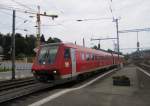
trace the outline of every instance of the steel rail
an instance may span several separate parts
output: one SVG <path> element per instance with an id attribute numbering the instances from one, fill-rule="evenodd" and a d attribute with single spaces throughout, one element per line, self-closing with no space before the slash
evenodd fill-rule
<path id="1" fill-rule="evenodd" d="M 40 91 L 53 87 L 59 84 L 59 83 L 56 82 L 52 83 L 42 83 L 38 82 L 36 83 L 27 85 L 18 87 L 16 88 L 11 89 L 7 90 L 4 90 L 2 93 L 0 90 L 0 103 L 7 102 L 10 100 L 12 100 L 20 97 L 34 93 Z M 111 74 L 112 73 L 110 72 L 110 74 L 102 75 L 105 74 L 107 72 L 109 72 L 107 71 L 103 73 L 99 76 L 103 75 L 103 78 L 105 75 L 105 77 Z M 108 70 L 111 71 L 113 70 Z"/>
<path id="2" fill-rule="evenodd" d="M 6 86 L 14 85 L 17 84 L 26 82 L 35 80 L 35 78 L 33 77 L 27 77 L 29 78 L 18 79 L 12 80 L 0 81 L 0 88 Z"/>
<path id="3" fill-rule="evenodd" d="M 26 86 L 32 84 L 37 83 L 37 81 L 33 79 L 32 80 L 22 81 L 8 84 L 2 84 L 0 87 L 0 92 L 4 91 L 5 90 L 13 89 L 17 87 Z"/>
<path id="4" fill-rule="evenodd" d="M 27 95 L 31 94 L 38 91 L 43 90 L 45 89 L 53 86 L 53 84 L 48 84 L 40 83 L 37 83 L 33 84 L 17 88 L 6 91 L 0 92 L 0 103 L 6 102 L 13 99 L 21 97 Z"/>

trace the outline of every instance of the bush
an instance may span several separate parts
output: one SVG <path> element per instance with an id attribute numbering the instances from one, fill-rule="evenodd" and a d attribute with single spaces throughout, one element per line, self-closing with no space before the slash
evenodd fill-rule
<path id="1" fill-rule="evenodd" d="M 4 67 L 0 67 L 0 72 L 4 72 L 11 71 L 11 69 Z"/>
<path id="2" fill-rule="evenodd" d="M 22 59 L 25 58 L 25 54 L 21 53 L 19 54 L 18 54 L 16 58 Z"/>
<path id="3" fill-rule="evenodd" d="M 34 57 L 29 57 L 27 58 L 27 62 L 28 62 L 32 63 L 34 59 Z"/>

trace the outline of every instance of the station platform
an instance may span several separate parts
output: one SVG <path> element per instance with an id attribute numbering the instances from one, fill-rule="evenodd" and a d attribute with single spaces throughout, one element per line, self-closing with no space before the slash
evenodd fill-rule
<path id="1" fill-rule="evenodd" d="M 18 69 L 15 73 L 15 78 L 18 79 L 23 78 L 32 77 L 33 75 L 30 70 L 25 71 L 27 70 L 23 71 L 25 70 L 18 71 Z M 12 76 L 12 72 L 10 71 L 6 72 L 0 72 L 0 81 L 11 80 Z"/>
<path id="2" fill-rule="evenodd" d="M 69 92 L 48 102 L 41 106 L 150 106 L 150 78 L 148 77 L 143 73 L 137 70 L 135 66 L 131 65 L 129 66 L 124 68 L 116 72 L 110 76 L 106 78 L 98 80 L 92 84 L 84 88 L 77 90 Z M 131 86 L 114 86 L 112 77 L 119 75 L 125 75 L 130 78 L 131 84 Z"/>

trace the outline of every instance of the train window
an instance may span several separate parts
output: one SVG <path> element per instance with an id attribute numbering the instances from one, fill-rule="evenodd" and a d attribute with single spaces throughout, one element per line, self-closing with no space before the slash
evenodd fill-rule
<path id="1" fill-rule="evenodd" d="M 66 50 L 65 48 L 64 54 L 64 58 L 67 59 L 65 60 L 70 59 L 70 49 L 68 48 Z"/>
<path id="2" fill-rule="evenodd" d="M 86 57 L 87 62 L 89 59 L 90 61 L 90 56 L 87 52 Z"/>
<path id="3" fill-rule="evenodd" d="M 81 59 L 84 60 L 85 60 L 84 53 L 81 53 Z"/>
<path id="4" fill-rule="evenodd" d="M 98 56 L 95 55 L 95 60 L 98 60 Z"/>
<path id="5" fill-rule="evenodd" d="M 103 56 L 101 56 L 100 59 L 103 60 Z"/>
<path id="6" fill-rule="evenodd" d="M 90 54 L 90 60 L 92 60 L 92 54 Z"/>
<path id="7" fill-rule="evenodd" d="M 56 55 L 58 50 L 58 46 L 51 46 L 50 48 L 49 46 L 48 59 L 48 63 L 52 64 L 53 63 L 54 63 Z"/>
<path id="8" fill-rule="evenodd" d="M 99 56 L 97 56 L 98 60 L 99 62 Z"/>
<path id="9" fill-rule="evenodd" d="M 40 64 L 45 64 L 46 62 L 46 60 L 48 53 L 47 47 L 43 47 L 45 48 L 41 48 L 41 51 L 40 49 L 38 60 Z"/>
<path id="10" fill-rule="evenodd" d="M 99 56 L 99 60 L 101 60 L 101 56 Z"/>
<path id="11" fill-rule="evenodd" d="M 94 60 L 94 54 L 92 54 L 92 60 Z"/>

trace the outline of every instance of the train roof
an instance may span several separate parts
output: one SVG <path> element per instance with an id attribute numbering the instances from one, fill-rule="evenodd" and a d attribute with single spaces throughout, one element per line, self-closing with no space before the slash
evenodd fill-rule
<path id="1" fill-rule="evenodd" d="M 59 42 L 61 43 L 50 43 L 42 45 L 41 44 L 41 48 L 43 46 L 50 46 L 59 45 L 63 45 L 69 47 L 78 49 L 82 51 L 91 52 L 97 54 L 101 53 L 101 54 L 105 55 L 109 56 L 107 55 L 112 55 L 113 54 L 114 56 L 118 56 L 118 54 L 115 53 L 110 53 L 102 49 L 101 50 L 97 50 L 90 48 L 85 47 L 71 43 L 65 43 Z M 125 57 L 123 55 L 119 55 L 120 57 Z"/>
<path id="2" fill-rule="evenodd" d="M 41 47 L 46 46 L 51 46 L 58 45 L 62 45 L 73 48 L 78 49 L 82 51 L 91 52 L 96 54 L 100 53 L 104 55 L 111 55 L 111 53 L 105 51 L 92 49 L 90 48 L 85 47 L 71 43 L 51 43 L 47 44 L 41 45 Z"/>

